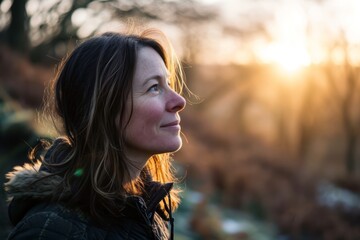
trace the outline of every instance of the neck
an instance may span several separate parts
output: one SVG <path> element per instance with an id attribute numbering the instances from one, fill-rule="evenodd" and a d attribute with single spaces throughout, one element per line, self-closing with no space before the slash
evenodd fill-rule
<path id="1" fill-rule="evenodd" d="M 128 148 L 126 152 L 127 160 L 127 165 L 129 172 L 130 181 L 134 180 L 139 177 L 139 176 L 141 172 L 145 166 L 148 160 L 151 156 L 152 155 L 140 153 L 139 151 L 132 151 L 129 149 Z"/>
<path id="2" fill-rule="evenodd" d="M 141 172 L 145 165 L 146 164 L 141 165 L 135 164 L 132 162 L 128 164 L 129 175 L 130 179 L 128 180 L 132 181 L 138 178 L 139 177 Z"/>

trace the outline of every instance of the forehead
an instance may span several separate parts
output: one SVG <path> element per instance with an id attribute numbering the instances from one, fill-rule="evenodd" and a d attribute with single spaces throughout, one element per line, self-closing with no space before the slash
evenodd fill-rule
<path id="1" fill-rule="evenodd" d="M 168 72 L 164 62 L 160 55 L 153 49 L 149 47 L 142 47 L 138 52 L 134 76 L 134 83 L 142 83 L 152 77 L 157 76 L 161 76 L 167 78 L 168 76 Z"/>

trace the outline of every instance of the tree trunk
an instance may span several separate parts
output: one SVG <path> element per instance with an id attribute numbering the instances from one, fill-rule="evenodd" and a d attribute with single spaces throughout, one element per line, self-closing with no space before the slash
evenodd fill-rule
<path id="1" fill-rule="evenodd" d="M 10 47 L 25 55 L 28 53 L 29 47 L 29 38 L 28 34 L 29 28 L 29 21 L 26 10 L 26 6 L 27 0 L 14 0 L 10 9 L 11 13 L 11 19 L 10 24 L 7 30 L 7 40 Z"/>

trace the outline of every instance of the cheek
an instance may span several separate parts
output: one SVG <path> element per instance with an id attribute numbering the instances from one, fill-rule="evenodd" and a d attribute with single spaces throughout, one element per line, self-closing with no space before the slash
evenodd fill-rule
<path id="1" fill-rule="evenodd" d="M 126 130 L 128 139 L 131 143 L 134 139 L 140 140 L 145 137 L 151 137 L 152 134 L 157 131 L 160 126 L 162 117 L 162 113 L 161 109 L 154 107 L 156 105 L 148 104 L 144 104 L 135 106 L 129 124 Z"/>

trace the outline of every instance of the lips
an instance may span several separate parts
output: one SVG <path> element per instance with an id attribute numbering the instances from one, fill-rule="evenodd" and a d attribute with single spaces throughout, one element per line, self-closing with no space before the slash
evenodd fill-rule
<path id="1" fill-rule="evenodd" d="M 165 127 L 178 126 L 180 122 L 181 121 L 176 120 L 178 121 L 174 121 L 163 125 L 161 125 L 161 127 Z"/>

